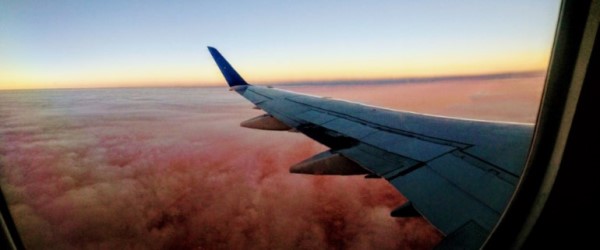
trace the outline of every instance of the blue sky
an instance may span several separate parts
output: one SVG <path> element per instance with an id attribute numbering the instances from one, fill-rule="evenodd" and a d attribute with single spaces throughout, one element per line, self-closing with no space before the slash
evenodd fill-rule
<path id="1" fill-rule="evenodd" d="M 160 85 L 189 85 L 214 84 L 222 81 L 206 49 L 207 44 L 218 48 L 249 81 L 260 82 L 406 77 L 489 73 L 513 71 L 543 70 L 547 63 L 557 20 L 559 2 L 539 0 L 481 1 L 348 1 L 344 2 L 324 1 L 62 1 L 0 1 L 0 89 L 31 88 Z"/>

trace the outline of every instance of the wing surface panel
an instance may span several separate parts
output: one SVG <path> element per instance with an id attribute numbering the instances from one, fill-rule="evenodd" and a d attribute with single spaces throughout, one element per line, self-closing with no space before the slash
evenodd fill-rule
<path id="1" fill-rule="evenodd" d="M 415 117 L 414 113 L 393 112 L 389 110 L 363 106 L 353 103 L 302 95 L 274 89 L 254 87 L 253 91 L 272 99 L 258 105 L 266 111 L 283 120 L 292 119 L 294 123 L 305 126 L 309 124 L 335 133 L 340 136 L 354 139 L 359 142 L 347 148 L 338 149 L 338 152 L 359 164 L 375 174 L 388 180 L 414 204 L 415 208 L 443 232 L 448 234 L 468 223 L 474 223 L 487 230 L 491 230 L 510 197 L 519 175 L 517 171 L 521 166 L 511 167 L 509 162 L 523 162 L 525 158 L 509 161 L 495 160 L 500 157 L 510 158 L 517 154 L 512 151 L 524 148 L 518 144 L 530 141 L 531 126 L 506 123 L 497 124 L 432 116 Z M 375 122 L 368 121 L 366 116 L 373 114 L 380 119 Z M 269 102 L 277 102 L 277 107 L 285 107 L 285 110 L 270 106 Z M 420 134 L 434 130 L 438 131 L 436 133 Z M 455 135 L 449 135 L 440 131 L 449 131 Z M 419 123 L 410 126 L 402 123 Z M 460 135 L 464 135 L 464 140 L 460 140 Z M 478 211 L 465 213 L 459 211 Z M 397 124 L 390 123 L 395 120 Z"/>

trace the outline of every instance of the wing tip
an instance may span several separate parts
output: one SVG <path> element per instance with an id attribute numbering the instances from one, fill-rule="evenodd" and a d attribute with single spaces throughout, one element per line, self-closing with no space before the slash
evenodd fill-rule
<path id="1" fill-rule="evenodd" d="M 249 85 L 235 70 L 229 63 L 221 54 L 218 50 L 211 46 L 207 46 L 209 51 L 227 82 L 230 87 L 241 86 L 245 86 Z"/>

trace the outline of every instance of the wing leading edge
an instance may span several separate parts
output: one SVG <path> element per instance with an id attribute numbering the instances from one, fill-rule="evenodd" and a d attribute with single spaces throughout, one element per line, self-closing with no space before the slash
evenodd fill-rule
<path id="1" fill-rule="evenodd" d="M 398 217 L 421 215 L 447 236 L 441 246 L 476 248 L 482 244 L 498 221 L 514 190 L 525 162 L 533 130 L 533 125 L 470 120 L 427 115 L 368 106 L 345 101 L 315 97 L 268 87 L 248 85 L 215 48 L 208 48 L 228 83 L 234 90 L 268 114 L 241 123 L 247 127 L 271 130 L 290 130 L 298 131 L 331 148 L 291 167 L 290 172 L 310 174 L 364 174 L 368 177 L 384 178 L 410 200 L 390 213 Z"/>

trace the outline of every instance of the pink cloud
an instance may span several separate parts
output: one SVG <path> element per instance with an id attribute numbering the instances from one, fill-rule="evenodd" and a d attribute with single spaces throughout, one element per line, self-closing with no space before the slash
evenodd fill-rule
<path id="1" fill-rule="evenodd" d="M 365 179 L 361 177 L 311 176 L 288 174 L 288 167 L 327 148 L 298 133 L 262 131 L 239 128 L 239 122 L 260 114 L 240 97 L 223 89 L 178 89 L 160 90 L 145 89 L 141 94 L 134 90 L 112 90 L 54 91 L 0 93 L 0 183 L 25 244 L 32 249 L 103 249 L 126 248 L 159 249 L 263 249 L 267 248 L 346 249 L 420 249 L 434 247 L 443 237 L 422 218 L 391 218 L 389 211 L 407 200 L 384 180 Z M 473 118 L 527 122 L 535 121 L 544 76 L 524 78 L 440 82 L 432 83 L 342 86 L 281 87 L 293 90 L 411 111 Z"/>
<path id="2" fill-rule="evenodd" d="M 79 249 L 98 248 L 189 249 L 339 248 L 362 249 L 432 248 L 442 236 L 422 218 L 397 219 L 389 216 L 389 211 L 406 200 L 384 180 L 366 180 L 361 177 L 306 176 L 287 173 L 290 166 L 326 148 L 297 133 L 259 131 L 240 128 L 238 123 L 259 113 L 238 97 L 227 99 L 232 93 L 223 92 L 226 103 L 173 101 L 183 105 L 175 108 L 170 102 L 136 106 L 137 101 L 106 99 L 87 105 L 61 105 L 65 101 L 81 99 L 77 93 L 52 102 L 44 109 L 25 101 L 19 108 L 3 111 L 0 150 L 0 181 L 25 244 L 32 249 Z M 93 96 L 105 93 L 84 92 Z"/>

